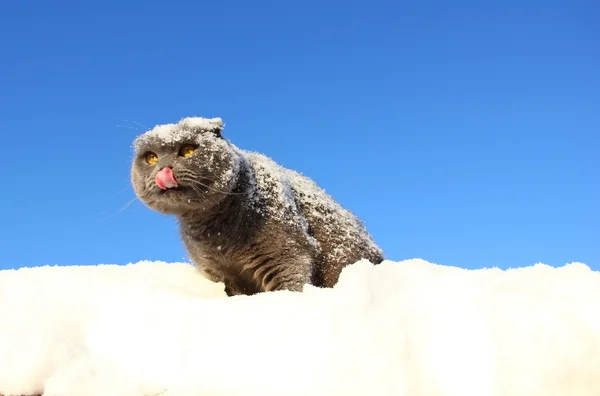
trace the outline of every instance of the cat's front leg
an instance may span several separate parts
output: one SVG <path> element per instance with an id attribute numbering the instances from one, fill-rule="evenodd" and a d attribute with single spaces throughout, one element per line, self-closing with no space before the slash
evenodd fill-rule
<path id="1" fill-rule="evenodd" d="M 206 278 L 211 281 L 217 283 L 221 283 L 225 281 L 224 276 L 222 272 L 206 265 L 203 265 L 199 264 L 201 265 L 196 265 L 196 266 L 205 278 Z"/>
<path id="2" fill-rule="evenodd" d="M 291 262 L 283 262 L 272 266 L 262 274 L 261 285 L 262 290 L 267 291 L 273 291 L 284 290 L 302 292 L 305 284 L 310 283 L 311 276 L 313 269 L 313 259 L 307 256 L 297 258 Z"/>

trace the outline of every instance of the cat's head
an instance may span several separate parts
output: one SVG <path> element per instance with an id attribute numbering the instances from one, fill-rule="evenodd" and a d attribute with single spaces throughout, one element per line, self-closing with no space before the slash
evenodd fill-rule
<path id="1" fill-rule="evenodd" d="M 220 135 L 224 124 L 220 118 L 209 119 L 198 117 L 189 117 L 181 120 L 176 124 L 160 125 L 137 137 L 134 143 L 134 157 L 131 172 L 131 179 L 134 190 L 139 199 L 152 209 L 161 213 L 180 215 L 189 211 L 208 210 L 218 203 L 230 193 L 235 184 L 240 166 L 240 157 L 233 146 Z"/>

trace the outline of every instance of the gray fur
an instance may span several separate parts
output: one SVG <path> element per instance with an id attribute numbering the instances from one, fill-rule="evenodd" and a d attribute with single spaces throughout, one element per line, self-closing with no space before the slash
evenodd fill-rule
<path id="1" fill-rule="evenodd" d="M 227 295 L 252 294 L 265 291 L 284 290 L 301 291 L 305 283 L 323 287 L 334 287 L 343 267 L 364 258 L 376 264 L 383 261 L 383 253 L 375 244 L 359 220 L 335 201 L 312 181 L 296 172 L 281 167 L 265 156 L 240 150 L 221 136 L 222 123 L 220 119 L 185 118 L 176 124 L 161 125 L 136 138 L 131 175 L 132 183 L 137 196 L 150 208 L 161 213 L 175 215 L 179 221 L 181 235 L 192 261 L 212 281 L 225 283 Z M 158 170 L 168 166 L 172 168 L 180 187 L 163 191 L 153 181 Z M 189 157 L 178 156 L 179 147 L 189 143 L 196 145 L 198 149 Z M 155 165 L 148 165 L 143 158 L 148 151 L 156 153 L 159 159 Z"/>

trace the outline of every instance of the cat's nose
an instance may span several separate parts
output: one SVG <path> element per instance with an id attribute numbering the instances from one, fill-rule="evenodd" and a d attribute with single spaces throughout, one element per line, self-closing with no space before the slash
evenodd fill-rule
<path id="1" fill-rule="evenodd" d="M 168 167 L 164 167 L 156 174 L 155 178 L 155 182 L 160 189 L 164 190 L 178 186 L 178 182 L 175 178 L 172 168 Z"/>

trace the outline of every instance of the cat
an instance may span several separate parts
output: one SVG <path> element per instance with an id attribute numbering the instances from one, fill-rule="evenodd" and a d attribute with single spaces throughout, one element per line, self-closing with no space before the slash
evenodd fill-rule
<path id="1" fill-rule="evenodd" d="M 174 124 L 159 125 L 137 137 L 134 142 L 134 156 L 131 169 L 131 181 L 137 197 L 148 207 L 160 213 L 173 215 L 178 219 L 182 239 L 193 263 L 211 281 L 224 283 L 227 295 L 250 295 L 262 292 L 282 290 L 302 291 L 305 284 L 321 287 L 334 287 L 343 268 L 363 258 L 379 265 L 384 259 L 383 252 L 375 243 L 360 220 L 338 203 L 312 180 L 296 172 L 280 166 L 264 155 L 239 149 L 221 135 L 224 125 L 221 118 L 187 117 Z"/>

